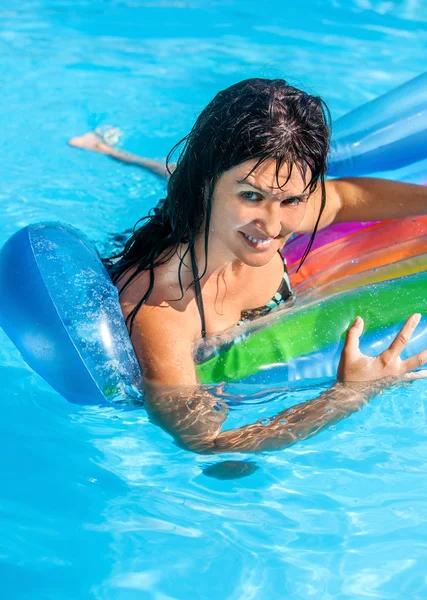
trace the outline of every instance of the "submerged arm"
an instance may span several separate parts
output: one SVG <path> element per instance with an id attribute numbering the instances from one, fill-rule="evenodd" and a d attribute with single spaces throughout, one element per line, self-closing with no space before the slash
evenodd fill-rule
<path id="1" fill-rule="evenodd" d="M 153 298 L 153 305 L 144 304 L 136 315 L 132 336 L 132 341 L 144 375 L 145 387 L 145 405 L 150 419 L 168 432 L 183 447 L 198 453 L 251 452 L 280 449 L 312 436 L 332 424 L 359 410 L 385 386 L 389 386 L 396 378 L 427 362 L 427 350 L 404 361 L 400 361 L 400 354 L 407 344 L 421 316 L 415 314 L 407 321 L 398 335 L 387 350 L 375 358 L 364 356 L 359 349 L 359 339 L 363 330 L 363 320 L 358 317 L 347 333 L 337 376 L 343 383 L 337 383 L 318 398 L 281 411 L 265 425 L 264 421 L 227 431 L 221 431 L 229 411 L 226 404 L 198 382 L 191 349 L 198 335 L 197 326 L 178 305 L 165 302 L 156 305 Z M 140 293 L 130 285 L 121 295 L 121 303 L 124 316 L 128 315 Z"/>
<path id="2" fill-rule="evenodd" d="M 264 420 L 240 428 L 222 432 L 221 428 L 229 412 L 226 404 L 199 386 L 164 386 L 157 384 L 146 384 L 146 406 L 151 419 L 171 434 L 180 445 L 190 450 L 201 453 L 243 452 L 254 452 L 282 449 L 298 441 L 309 438 L 331 425 L 359 410 L 385 387 L 390 386 L 399 377 L 427 362 L 427 350 L 404 361 L 400 361 L 400 354 L 407 344 L 420 319 L 420 315 L 413 315 L 407 321 L 389 348 L 377 357 L 371 358 L 362 354 L 359 349 L 359 339 L 363 329 L 363 320 L 358 318 L 348 331 L 338 370 L 339 382 L 315 399 L 294 406 L 280 412 L 265 424 Z M 421 374 L 412 374 L 415 378 Z"/>
<path id="3" fill-rule="evenodd" d="M 195 388 L 191 394 L 188 389 L 150 390 L 147 395 L 146 407 L 151 420 L 172 435 L 179 445 L 189 450 L 200 453 L 253 452 L 278 450 L 315 435 L 327 427 L 359 410 L 381 390 L 381 386 L 370 381 L 368 384 L 358 385 L 347 383 L 337 383 L 318 398 L 294 406 L 278 413 L 265 424 L 264 420 L 232 430 L 221 432 L 221 427 L 227 416 L 228 409 L 225 403 L 201 388 Z"/>

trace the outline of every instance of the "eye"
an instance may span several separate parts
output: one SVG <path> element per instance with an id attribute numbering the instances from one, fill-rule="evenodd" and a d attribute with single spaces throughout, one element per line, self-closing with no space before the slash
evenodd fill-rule
<path id="1" fill-rule="evenodd" d="M 257 201 L 263 198 L 258 193 L 251 191 L 245 191 L 247 192 L 242 192 L 240 195 L 247 200 L 252 201 Z"/>
<path id="2" fill-rule="evenodd" d="M 299 196 L 295 197 L 292 197 L 287 199 L 282 202 L 283 205 L 292 205 L 292 206 L 307 202 L 307 200 L 308 198 L 303 196 L 301 197 L 297 197 Z"/>

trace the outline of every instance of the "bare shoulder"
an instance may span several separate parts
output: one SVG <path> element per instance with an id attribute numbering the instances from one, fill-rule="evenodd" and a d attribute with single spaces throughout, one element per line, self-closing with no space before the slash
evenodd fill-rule
<path id="1" fill-rule="evenodd" d="M 325 181 L 326 202 L 319 225 L 319 230 L 334 222 L 335 218 L 341 207 L 341 201 L 340 192 L 342 185 L 342 180 L 337 179 Z M 309 233 L 313 232 L 316 223 L 320 212 L 322 201 L 322 191 L 319 183 L 316 189 L 311 195 L 307 203 L 307 209 L 303 220 L 295 233 Z"/>
<path id="2" fill-rule="evenodd" d="M 159 276 L 155 273 L 153 288 L 147 301 L 139 307 L 133 319 L 131 337 L 134 348 L 145 378 L 151 381 L 167 384 L 196 384 L 197 380 L 192 353 L 193 345 L 198 333 L 192 310 L 186 310 L 186 306 L 181 303 L 177 305 L 168 296 L 169 290 L 160 271 Z M 139 273 L 132 279 L 134 269 L 126 272 L 117 282 L 118 289 L 123 290 L 120 295 L 120 302 L 123 314 L 126 319 L 149 289 L 150 283 L 150 274 L 148 270 Z M 130 320 L 128 320 L 128 331 L 130 328 Z"/>

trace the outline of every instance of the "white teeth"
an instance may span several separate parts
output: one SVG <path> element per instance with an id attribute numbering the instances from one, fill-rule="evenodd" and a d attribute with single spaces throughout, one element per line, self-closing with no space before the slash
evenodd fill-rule
<path id="1" fill-rule="evenodd" d="M 250 241 L 255 244 L 262 246 L 266 246 L 270 244 L 272 240 L 272 238 L 266 239 L 258 239 L 248 234 L 244 233 L 244 236 Z"/>

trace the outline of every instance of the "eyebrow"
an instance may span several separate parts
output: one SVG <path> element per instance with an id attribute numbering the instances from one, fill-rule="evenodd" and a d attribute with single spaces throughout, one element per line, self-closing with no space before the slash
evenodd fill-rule
<path id="1" fill-rule="evenodd" d="M 260 192 L 264 194 L 269 194 L 272 193 L 259 187 L 253 183 L 252 183 L 248 180 L 236 180 L 236 183 L 243 185 L 247 184 Z M 309 196 L 309 194 L 294 194 L 290 193 L 283 199 L 298 198 L 303 199 L 307 199 Z"/>

